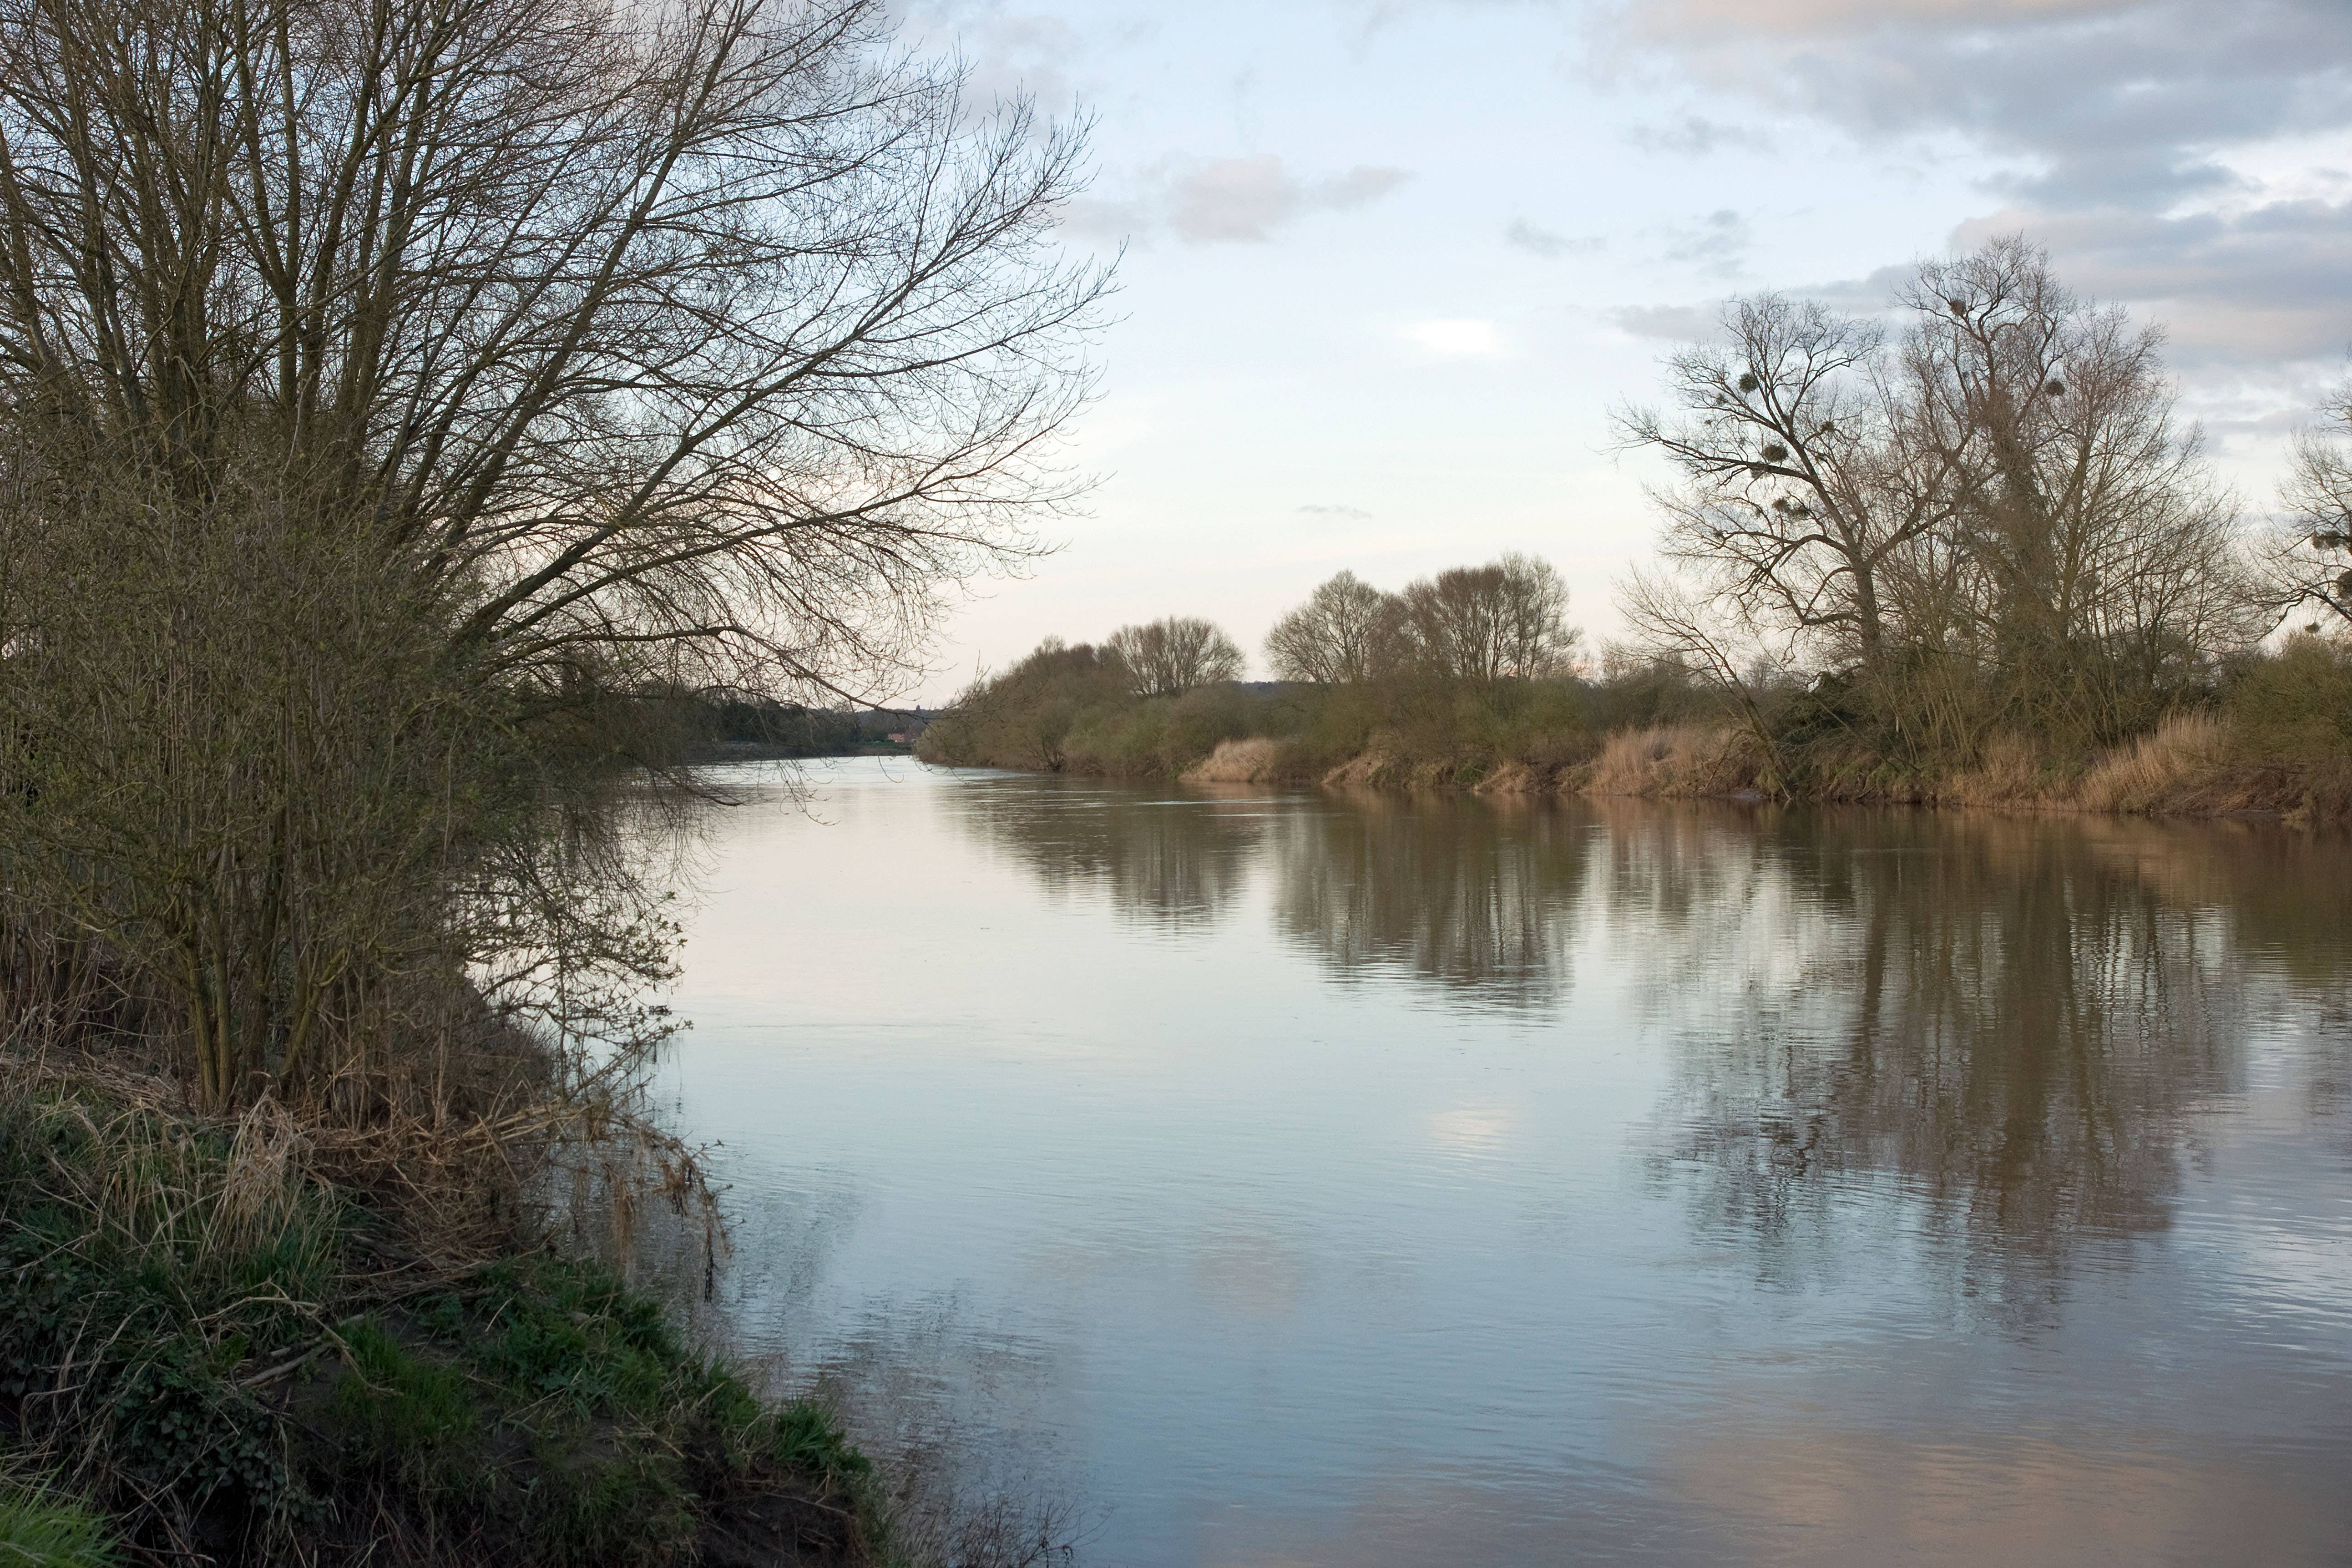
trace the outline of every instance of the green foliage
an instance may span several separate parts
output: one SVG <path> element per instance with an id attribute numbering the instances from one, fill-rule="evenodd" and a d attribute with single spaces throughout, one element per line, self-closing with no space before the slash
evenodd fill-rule
<path id="1" fill-rule="evenodd" d="M 1262 698 L 1229 684 L 1197 688 L 1180 696 L 1131 700 L 1118 707 L 1088 711 L 1073 726 L 1066 744 L 1067 764 L 1073 771 L 1108 775 L 1161 775 L 1178 773 L 1209 754 L 1220 742 L 1265 732 L 1271 706 Z"/>
<path id="2" fill-rule="evenodd" d="M 803 1400 L 786 1405 L 772 1417 L 770 1453 L 780 1462 L 835 1489 L 845 1489 L 869 1479 L 873 1473 L 870 1461 L 852 1445 L 830 1411 L 819 1404 Z"/>
<path id="3" fill-rule="evenodd" d="M 714 1374 L 683 1352 L 656 1302 L 633 1293 L 593 1267 L 547 1258 L 497 1265 L 482 1280 L 490 1292 L 484 1311 L 490 1331 L 467 1352 L 470 1364 L 520 1400 L 562 1400 L 582 1417 L 603 1415 L 650 1420 L 675 1396 L 693 1397 Z"/>
<path id="4" fill-rule="evenodd" d="M 361 1561 L 378 1548 L 386 1519 L 433 1548 L 432 1562 L 530 1563 L 565 1568 L 684 1562 L 706 1530 L 741 1509 L 755 1533 L 764 1507 L 815 1509 L 810 1529 L 857 1562 L 886 1547 L 890 1508 L 869 1463 L 815 1406 L 770 1407 L 736 1375 L 687 1347 L 661 1305 L 593 1265 L 534 1254 L 510 1258 L 415 1302 L 338 1320 L 340 1256 L 352 1215 L 290 1157 L 293 1131 L 257 1111 L 234 1134 L 144 1113 L 105 1115 L 86 1105 L 0 1092 L 0 1426 L 36 1448 L 78 1456 L 76 1478 L 141 1546 L 195 1527 L 207 1552 L 226 1564 Z M 0 1490 L 0 1525 L 48 1516 Z M 305 1369 L 247 1384 L 308 1345 L 319 1348 Z"/>
<path id="5" fill-rule="evenodd" d="M 255 1348 L 280 1346 L 306 1331 L 301 1303 L 320 1299 L 331 1275 L 340 1211 L 332 1197 L 284 1163 L 265 1126 L 250 1122 L 241 1140 L 134 1112 L 101 1119 L 84 1107 L 8 1097 L 0 1105 L 0 1396 L 25 1438 L 100 1454 L 121 1488 L 172 1494 L 196 1507 L 220 1500 L 265 1519 L 289 1517 L 304 1506 L 275 1417 L 230 1374 Z"/>
<path id="6" fill-rule="evenodd" d="M 47 1486 L 21 1484 L 0 1478 L 0 1568 L 112 1568 L 120 1560 L 114 1550 L 112 1533 L 98 1513 L 85 1504 Z"/>
<path id="7" fill-rule="evenodd" d="M 450 1472 L 438 1463 L 478 1433 L 478 1391 L 454 1368 L 412 1354 L 373 1320 L 346 1327 L 340 1334 L 351 1372 L 336 1386 L 331 1409 L 337 1420 L 353 1432 L 360 1447 L 373 1459 L 436 1479 Z"/>
<path id="8" fill-rule="evenodd" d="M 545 1564 L 627 1568 L 672 1561 L 688 1552 L 700 1526 L 697 1510 L 682 1482 L 677 1457 L 631 1435 L 600 1447 L 579 1432 L 537 1434 L 532 1449 L 539 1475 L 524 1501 L 524 1535 L 531 1558 Z"/>
<path id="9" fill-rule="evenodd" d="M 1085 717 L 1121 711 L 1135 704 L 1124 666 L 1104 651 L 1088 645 L 1069 646 L 1049 637 L 1018 665 L 976 684 L 955 707 L 925 730 L 917 752 L 926 760 L 958 766 L 1005 766 L 1060 772 L 1069 763 L 1066 740 Z"/>
<path id="10" fill-rule="evenodd" d="M 766 1456 L 789 1472 L 812 1483 L 822 1497 L 846 1506 L 857 1525 L 857 1542 L 868 1554 L 878 1559 L 888 1555 L 890 1505 L 870 1460 L 851 1442 L 830 1408 L 811 1400 L 798 1400 L 782 1406 L 764 1426 Z"/>
<path id="11" fill-rule="evenodd" d="M 2352 650 L 2312 637 L 2296 637 L 2276 657 L 2246 665 L 2228 691 L 2223 705 L 2243 748 L 2252 755 L 2301 761 L 2336 758 L 2352 754 Z"/>
<path id="12" fill-rule="evenodd" d="M 1276 742 L 1281 773 L 1305 782 L 1373 749 L 1405 763 L 1433 763 L 1449 781 L 1468 784 L 1507 763 L 1557 770 L 1592 753 L 1602 710 L 1653 713 L 1664 707 L 1667 688 L 1686 698 L 1691 683 L 1645 670 L 1639 679 L 1644 690 L 1627 699 L 1615 681 L 1595 685 L 1573 679 L 1466 680 L 1411 669 L 1363 684 L 1209 684 L 1173 697 L 1138 698 L 1128 689 L 1116 664 L 1091 648 L 1048 641 L 1018 666 L 976 687 L 925 732 L 918 750 L 927 761 L 959 766 L 998 766 L 1110 776 L 1171 776 L 1200 763 L 1223 742 L 1262 737 Z"/>

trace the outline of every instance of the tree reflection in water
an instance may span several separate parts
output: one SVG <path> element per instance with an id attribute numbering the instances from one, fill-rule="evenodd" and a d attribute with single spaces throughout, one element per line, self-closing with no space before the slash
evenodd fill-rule
<path id="1" fill-rule="evenodd" d="M 953 798 L 968 830 L 1030 869 L 1049 891 L 1058 895 L 1103 889 L 1117 914 L 1178 934 L 1207 930 L 1225 912 L 1241 886 L 1269 823 L 1265 801 L 1242 791 L 1226 795 L 1122 789 L 1092 782 L 1046 777 L 961 793 Z"/>
<path id="2" fill-rule="evenodd" d="M 2171 829 L 2143 822 L 1858 811 L 1760 814 L 1745 826 L 1703 814 L 1612 816 L 1611 927 L 1643 936 L 1645 963 L 1680 970 L 1649 990 L 1680 1067 L 1652 1168 L 1661 1183 L 1693 1177 L 1700 1221 L 1755 1246 L 1763 1273 L 1792 1284 L 1832 1267 L 1840 1229 L 1859 1222 L 1864 1192 L 1892 1188 L 1918 1201 L 1872 1208 L 1920 1224 L 1968 1297 L 2023 1321 L 2056 1304 L 2074 1258 L 2165 1227 L 2192 1141 L 2189 1110 L 2243 1084 L 2251 1034 L 2312 982 L 2339 981 L 2347 892 L 2339 851 L 2316 855 L 2279 830 Z"/>
<path id="3" fill-rule="evenodd" d="M 1448 1000 L 1529 1009 L 1564 1002 L 1572 985 L 1569 940 L 1586 871 L 1592 828 L 1589 818 L 1539 805 L 1454 798 L 1370 796 L 1330 798 L 1278 818 L 1275 841 L 1277 928 L 1347 978 L 1394 972 L 1439 986 Z"/>
<path id="4" fill-rule="evenodd" d="M 1558 1015 L 1570 1000 L 1578 959 L 1625 996 L 1627 1036 L 1664 1044 L 1675 1062 L 1665 1104 L 1644 1137 L 1651 1181 L 1689 1196 L 1701 1226 L 1753 1249 L 1764 1278 L 1794 1286 L 1831 1277 L 1855 1225 L 1916 1226 L 1958 1296 L 2024 1323 L 2055 1304 L 2075 1263 L 2165 1228 L 2195 1139 L 2193 1110 L 2245 1087 L 2251 1040 L 2302 1018 L 2326 1044 L 2302 1062 L 2308 1094 L 2342 1099 L 2352 1078 L 2343 1002 L 2352 888 L 2344 847 L 2269 825 L 2169 826 L 2124 819 L 1599 801 L 1566 803 L 1139 790 L 1051 780 L 972 792 L 961 807 L 972 828 L 1060 891 L 1101 889 L 1120 915 L 1180 933 L 1204 931 L 1235 910 L 1255 866 L 1271 877 L 1274 929 L 1344 981 L 1400 975 L 1434 1005 Z"/>

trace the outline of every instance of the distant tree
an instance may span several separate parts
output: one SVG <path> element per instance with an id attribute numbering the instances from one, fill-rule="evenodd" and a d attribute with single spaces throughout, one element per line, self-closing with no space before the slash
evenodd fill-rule
<path id="1" fill-rule="evenodd" d="M 1207 620 L 1196 617 L 1171 616 L 1150 623 L 1121 627 L 1105 641 L 1104 649 L 1126 668 L 1133 693 L 1141 697 L 1175 695 L 1200 686 L 1237 679 L 1245 667 L 1243 652 L 1228 635 Z"/>
<path id="2" fill-rule="evenodd" d="M 1392 670 L 1405 655 L 1411 640 L 1403 602 L 1343 570 L 1314 590 L 1307 601 L 1276 621 L 1263 644 L 1268 665 L 1276 679 L 1335 685 L 1365 683 Z"/>
<path id="3" fill-rule="evenodd" d="M 1483 682 L 1511 679 L 1544 679 L 1566 673 L 1580 633 L 1565 621 L 1569 593 L 1554 567 L 1540 560 L 1513 552 L 1484 566 L 1454 569 L 1408 585 L 1401 598 L 1416 657 L 1426 670 L 1442 678 Z"/>
<path id="4" fill-rule="evenodd" d="M 927 761 L 951 766 L 1007 765 L 1060 772 L 1068 763 L 1067 739 L 1085 713 L 1124 705 L 1128 697 L 1129 668 L 1107 649 L 1049 637 L 1023 660 L 1001 673 L 982 677 L 921 731 L 918 753 Z"/>

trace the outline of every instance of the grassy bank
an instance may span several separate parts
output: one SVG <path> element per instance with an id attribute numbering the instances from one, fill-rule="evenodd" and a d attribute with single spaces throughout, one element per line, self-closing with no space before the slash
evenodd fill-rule
<path id="1" fill-rule="evenodd" d="M 2352 820 L 2352 652 L 2305 639 L 2275 657 L 2244 662 L 2144 731 L 2105 747 L 2066 747 L 2006 730 L 1933 750 L 1910 743 L 1831 683 L 1770 683 L 1728 692 L 1667 664 L 1632 669 L 1608 679 L 1469 683 L 1412 679 L 1349 686 L 1208 686 L 1174 697 L 1137 699 L 1086 648 L 1050 647 L 969 694 L 923 734 L 918 754 L 940 765 L 1007 767 L 1111 777 L 1185 777 L 1198 782 L 1642 796 L 1734 796 L 2192 815 L 2268 813 L 2306 821 Z"/>
<path id="2" fill-rule="evenodd" d="M 62 1071 L 16 1058 L 0 1084 L 0 1561 L 71 1563 L 863 1564 L 912 1561 L 876 1471 L 823 1406 L 763 1399 L 743 1374 L 694 1349 L 662 1306 L 592 1263 L 561 1257 L 516 1229 L 504 1257 L 436 1263 L 378 1194 L 336 1181 L 324 1144 L 271 1100 L 226 1123 L 172 1110 L 168 1085 L 127 1075 Z"/>

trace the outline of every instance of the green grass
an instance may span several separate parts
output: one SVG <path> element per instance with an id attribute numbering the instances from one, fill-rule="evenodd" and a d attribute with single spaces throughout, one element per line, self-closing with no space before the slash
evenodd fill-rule
<path id="1" fill-rule="evenodd" d="M 373 1320 L 345 1327 L 339 1336 L 350 1370 L 335 1385 L 330 1411 L 335 1420 L 354 1435 L 353 1447 L 368 1460 L 391 1467 L 415 1486 L 446 1491 L 464 1491 L 478 1473 L 468 1466 L 481 1426 L 478 1390 L 456 1368 L 412 1353 Z"/>
<path id="2" fill-rule="evenodd" d="M 0 1479 L 0 1568 L 111 1568 L 121 1561 L 114 1549 L 111 1531 L 94 1510 L 50 1488 Z"/>
<path id="3" fill-rule="evenodd" d="M 497 1542 L 499 1558 L 550 1565 L 649 1565 L 688 1558 L 712 1511 L 783 1486 L 850 1521 L 836 1558 L 862 1563 L 887 1556 L 887 1506 L 871 1465 L 821 1407 L 799 1402 L 771 1409 L 731 1371 L 688 1350 L 658 1304 L 590 1265 L 541 1256 L 511 1259 L 479 1272 L 457 1290 L 346 1326 L 339 1334 L 345 1363 L 325 1404 L 321 1431 L 341 1465 L 326 1489 L 347 1494 L 394 1482 L 429 1535 Z"/>
<path id="4" fill-rule="evenodd" d="M 889 1504 L 870 1464 L 820 1407 L 763 1401 L 735 1372 L 688 1347 L 661 1304 L 589 1264 L 536 1253 L 516 1256 L 422 1297 L 373 1306 L 347 1299 L 342 1252 L 369 1221 L 363 1210 L 298 1169 L 200 1124 L 0 1093 L 0 1428 L 28 1451 L 75 1456 L 90 1509 L 42 1493 L 0 1490 L 0 1568 L 23 1561 L 104 1562 L 102 1520 L 124 1541 L 151 1549 L 184 1537 L 225 1566 L 533 1563 L 544 1568 L 646 1568 L 695 1559 L 706 1532 L 800 1540 L 810 1562 L 851 1564 L 890 1561 Z M 296 1372 L 248 1381 L 311 1350 Z M 58 1368 L 70 1364 L 70 1391 L 58 1394 Z"/>

